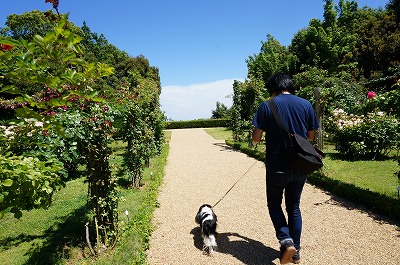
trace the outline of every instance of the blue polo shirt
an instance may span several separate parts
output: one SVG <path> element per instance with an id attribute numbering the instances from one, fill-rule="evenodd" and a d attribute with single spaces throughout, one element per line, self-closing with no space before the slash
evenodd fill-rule
<path id="1" fill-rule="evenodd" d="M 291 94 L 281 94 L 273 98 L 279 112 L 286 127 L 290 133 L 295 133 L 307 139 L 307 131 L 319 129 L 319 123 L 312 105 L 309 101 Z M 264 101 L 259 107 L 252 122 L 255 127 L 266 132 L 266 165 L 269 171 L 280 171 L 285 170 L 285 160 L 286 146 L 284 134 L 278 126 L 268 105 L 267 101 Z"/>

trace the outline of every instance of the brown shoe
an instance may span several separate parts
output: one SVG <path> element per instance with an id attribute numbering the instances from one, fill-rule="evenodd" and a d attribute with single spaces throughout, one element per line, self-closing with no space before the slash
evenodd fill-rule
<path id="1" fill-rule="evenodd" d="M 293 255 L 292 260 L 292 262 L 295 264 L 299 264 L 301 260 L 300 256 L 300 252 L 299 251 L 295 251 L 297 252 Z"/>
<path id="2" fill-rule="evenodd" d="M 281 244 L 280 251 L 280 262 L 281 264 L 285 264 L 292 263 L 293 260 L 292 259 L 295 254 L 296 254 L 296 250 L 293 244 L 293 242 L 289 241 L 288 241 L 283 244 Z"/>

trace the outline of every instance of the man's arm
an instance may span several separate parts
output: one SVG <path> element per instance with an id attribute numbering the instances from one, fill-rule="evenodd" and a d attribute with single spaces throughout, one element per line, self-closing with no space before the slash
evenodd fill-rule
<path id="1" fill-rule="evenodd" d="M 314 139 L 315 131 L 316 130 L 311 130 L 313 131 L 308 131 L 307 134 L 307 139 L 309 140 L 313 140 Z"/>
<path id="2" fill-rule="evenodd" d="M 261 139 L 263 134 L 263 130 L 262 130 L 258 128 L 254 128 L 252 134 L 252 139 L 254 143 L 258 143 Z"/>

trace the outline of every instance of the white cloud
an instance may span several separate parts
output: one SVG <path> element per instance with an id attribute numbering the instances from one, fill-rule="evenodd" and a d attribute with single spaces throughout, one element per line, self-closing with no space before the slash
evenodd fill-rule
<path id="1" fill-rule="evenodd" d="M 177 121 L 180 120 L 189 120 L 205 118 L 210 118 L 212 114 L 212 110 L 215 110 L 217 100 L 228 107 L 231 107 L 233 99 L 225 97 L 233 94 L 233 84 L 234 80 L 244 81 L 241 77 L 237 79 L 226 79 L 208 83 L 196 84 L 185 86 L 163 86 L 160 98 L 161 107 L 168 119 Z"/>

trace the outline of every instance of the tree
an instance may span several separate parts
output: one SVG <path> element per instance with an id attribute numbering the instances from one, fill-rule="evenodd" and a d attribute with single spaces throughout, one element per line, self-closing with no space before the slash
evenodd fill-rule
<path id="1" fill-rule="evenodd" d="M 246 61 L 248 69 L 248 78 L 253 78 L 263 80 L 266 85 L 269 77 L 273 74 L 278 72 L 291 73 L 294 71 L 296 62 L 296 56 L 289 52 L 286 47 L 282 46 L 274 37 L 269 34 L 268 33 L 266 42 L 261 41 L 262 45 L 259 53 L 249 57 Z"/>
<path id="2" fill-rule="evenodd" d="M 216 109 L 212 111 L 212 115 L 211 117 L 212 119 L 216 119 L 225 118 L 229 116 L 229 110 L 227 106 L 222 103 L 221 104 L 218 100 L 216 103 Z"/>
<path id="3" fill-rule="evenodd" d="M 390 75 L 390 69 L 399 65 L 399 32 L 398 19 L 396 13 L 398 9 L 398 1 L 390 1 L 387 6 L 387 10 L 366 8 L 359 9 L 356 1 L 340 0 L 336 7 L 332 0 L 325 0 L 324 9 L 324 21 L 320 21 L 316 19 L 311 20 L 308 27 L 299 31 L 292 40 L 289 50 L 298 58 L 298 62 L 296 66 L 296 73 L 315 67 L 328 70 L 331 75 L 335 75 L 341 72 L 346 72 L 352 75 L 354 79 L 364 78 L 369 79 L 371 78 L 376 79 Z"/>
<path id="4" fill-rule="evenodd" d="M 161 87 L 158 68 L 151 66 L 148 60 L 142 55 L 134 57 L 128 57 L 121 61 L 115 65 L 115 74 L 119 80 L 124 80 L 130 83 L 133 88 L 139 84 L 139 79 L 144 78 L 148 78 L 154 80 L 160 84 L 159 86 Z"/>
<path id="5" fill-rule="evenodd" d="M 388 12 L 393 13 L 395 16 L 395 20 L 399 25 L 400 21 L 400 0 L 390 0 L 386 6 Z"/>
<path id="6" fill-rule="evenodd" d="M 37 10 L 33 10 L 19 15 L 15 14 L 9 15 L 5 23 L 6 27 L 0 29 L 0 35 L 8 36 L 14 39 L 22 39 L 31 40 L 36 35 L 45 36 L 49 32 L 53 30 L 55 26 L 62 18 L 50 10 L 43 12 Z M 66 26 L 69 30 L 75 34 L 82 35 L 81 29 L 70 22 L 67 22 Z"/>
<path id="7" fill-rule="evenodd" d="M 233 86 L 233 105 L 231 108 L 232 126 L 233 136 L 235 140 L 240 141 L 246 141 L 250 142 L 251 136 L 251 122 L 257 109 L 261 102 L 265 100 L 268 96 L 268 93 L 264 85 L 264 82 L 253 78 L 254 79 L 247 79 L 243 82 L 235 80 Z"/>
<path id="8" fill-rule="evenodd" d="M 120 50 L 116 47 L 108 42 L 107 38 L 102 34 L 98 34 L 90 30 L 85 21 L 84 20 L 81 30 L 82 33 L 80 35 L 82 38 L 82 42 L 81 42 L 85 52 L 85 59 L 89 61 L 89 62 L 100 61 L 108 64 L 114 66 L 129 57 L 127 53 Z"/>
<path id="9" fill-rule="evenodd" d="M 356 47 L 356 54 L 361 74 L 367 79 L 371 78 L 375 79 L 390 75 L 390 68 L 400 65 L 400 59 L 398 55 L 400 52 L 400 29 L 394 13 L 382 11 L 381 10 L 375 11 L 369 9 L 361 10 L 362 17 L 359 21 L 357 31 L 358 39 Z"/>
<path id="10" fill-rule="evenodd" d="M 357 40 L 355 34 L 348 32 L 344 26 L 340 26 L 332 17 L 332 13 L 330 9 L 325 11 L 328 20 L 324 21 L 323 23 L 316 19 L 310 21 L 308 28 L 302 30 L 297 33 L 292 40 L 289 50 L 298 58 L 299 62 L 298 61 L 296 72 L 298 72 L 309 67 L 315 67 L 325 69 L 333 73 L 337 73 L 343 70 L 351 71 L 354 67 L 354 56 L 353 54 Z"/>
<path id="11" fill-rule="evenodd" d="M 324 0 L 325 4 L 324 5 L 324 21 L 323 26 L 326 28 L 332 28 L 336 27 L 337 17 L 337 13 L 334 8 L 334 5 L 333 0 Z"/>
<path id="12" fill-rule="evenodd" d="M 358 9 L 358 4 L 356 1 L 352 1 L 340 0 L 338 4 L 337 10 L 338 12 L 338 18 L 337 20 L 338 26 L 347 28 L 347 30 L 353 32 L 357 23 Z"/>

